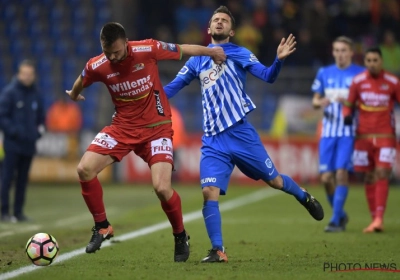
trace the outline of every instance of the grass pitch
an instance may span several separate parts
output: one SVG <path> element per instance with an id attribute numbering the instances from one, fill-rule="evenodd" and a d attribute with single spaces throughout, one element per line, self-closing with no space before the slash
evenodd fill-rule
<path id="1" fill-rule="evenodd" d="M 398 198 L 400 194 L 400 188 L 391 188 L 385 222 L 385 233 L 364 235 L 361 231 L 370 221 L 363 189 L 355 187 L 350 190 L 346 210 L 351 218 L 346 233 L 324 233 L 323 229 L 329 221 L 331 210 L 326 201 L 323 189 L 310 187 L 310 192 L 321 201 L 325 210 L 325 219 L 321 222 L 314 221 L 306 211 L 293 197 L 271 189 L 278 195 L 222 212 L 224 241 L 230 263 L 214 264 L 200 264 L 200 259 L 205 257 L 210 246 L 202 217 L 185 224 L 191 236 L 191 258 L 185 263 L 173 263 L 173 239 L 169 227 L 134 239 L 116 242 L 94 254 L 83 254 L 62 262 L 56 262 L 50 266 L 19 275 L 14 279 L 201 279 L 383 279 L 400 279 L 400 273 L 376 271 L 331 272 L 331 267 L 346 263 L 365 265 L 390 264 L 392 269 L 400 270 L 399 236 L 400 226 Z M 32 234 L 39 232 L 47 232 L 55 236 L 59 244 L 61 255 L 77 249 L 83 250 L 91 236 L 92 220 L 81 197 L 79 185 L 55 186 L 32 186 L 28 193 L 26 213 L 35 220 L 29 223 L 9 224 L 0 223 L 0 279 L 8 272 L 31 265 L 24 252 L 25 243 Z M 117 185 L 104 187 L 104 196 L 109 218 L 115 230 L 115 241 L 123 234 L 167 221 L 150 186 L 133 187 Z M 184 213 L 200 210 L 203 203 L 199 186 L 181 186 L 176 188 L 181 195 Z M 222 197 L 221 202 L 229 201 L 258 190 L 254 188 L 231 186 L 227 197 Z"/>

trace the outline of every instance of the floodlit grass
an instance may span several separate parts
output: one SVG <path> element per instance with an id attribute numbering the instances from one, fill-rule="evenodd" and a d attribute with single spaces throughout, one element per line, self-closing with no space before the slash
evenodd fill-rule
<path id="1" fill-rule="evenodd" d="M 200 259 L 205 257 L 210 246 L 202 218 L 187 223 L 186 228 L 191 236 L 191 258 L 185 263 L 173 263 L 173 241 L 170 229 L 166 229 L 133 239 L 114 243 L 94 254 L 83 254 L 63 262 L 57 262 L 48 267 L 20 275 L 16 279 L 202 279 L 386 279 L 400 279 L 400 273 L 372 271 L 340 272 L 331 272 L 323 267 L 327 263 L 334 265 L 341 263 L 364 263 L 394 264 L 396 269 L 400 269 L 400 241 L 399 236 L 400 226 L 398 198 L 400 194 L 400 189 L 391 188 L 385 223 L 385 233 L 365 235 L 362 230 L 370 221 L 365 200 L 363 189 L 355 187 L 350 190 L 348 202 L 346 208 L 351 218 L 346 233 L 324 233 L 323 229 L 330 219 L 331 211 L 326 201 L 323 189 L 310 187 L 310 192 L 322 202 L 325 209 L 325 219 L 321 222 L 314 221 L 302 206 L 293 198 L 283 193 L 243 206 L 222 213 L 224 241 L 228 253 L 229 263 L 215 264 L 200 264 Z M 34 186 L 29 189 L 26 210 L 27 214 L 34 219 L 31 223 L 11 224 L 0 224 L 0 274 L 20 268 L 30 264 L 24 253 L 24 246 L 30 236 L 38 232 L 47 232 L 55 236 L 59 243 L 61 254 L 78 249 L 83 249 L 89 240 L 93 223 L 80 194 L 80 189 L 78 185 L 58 186 Z M 150 186 L 104 186 L 104 195 L 109 218 L 115 230 L 115 241 L 122 234 L 167 221 Z M 198 186 L 182 186 L 177 188 L 182 198 L 184 213 L 200 210 L 202 205 L 201 191 Z M 228 201 L 256 191 L 256 188 L 232 186 L 223 201 Z"/>

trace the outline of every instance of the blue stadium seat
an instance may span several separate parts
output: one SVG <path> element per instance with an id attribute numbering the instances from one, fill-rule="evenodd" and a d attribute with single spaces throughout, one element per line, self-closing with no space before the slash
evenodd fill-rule
<path id="1" fill-rule="evenodd" d="M 52 7 L 52 9 L 50 9 L 49 17 L 49 21 L 53 23 L 56 22 L 61 22 L 63 20 L 65 12 L 65 7 L 59 6 L 55 6 L 57 7 Z"/>
<path id="2" fill-rule="evenodd" d="M 38 4 L 34 4 L 30 6 L 28 6 L 26 7 L 24 17 L 25 15 L 25 20 L 27 20 L 32 23 L 38 21 L 41 16 L 41 13 L 43 9 L 43 6 Z"/>
<path id="3" fill-rule="evenodd" d="M 52 63 L 53 57 L 49 56 L 45 56 L 38 59 L 37 64 L 37 69 L 39 73 L 40 77 L 48 77 L 52 72 L 52 67 L 53 61 Z"/>
<path id="4" fill-rule="evenodd" d="M 34 21 L 30 23 L 28 29 L 28 33 L 32 40 L 34 40 L 38 37 L 47 35 L 49 32 L 49 27 L 45 21 Z"/>
<path id="5" fill-rule="evenodd" d="M 64 38 L 64 40 L 62 40 L 54 41 L 53 49 L 53 53 L 58 56 L 67 56 L 70 52 L 70 42 L 69 44 L 70 39 L 68 38 Z"/>
<path id="6" fill-rule="evenodd" d="M 7 4 L 7 8 L 2 11 L 3 13 L 2 18 L 5 22 L 9 22 L 14 20 L 16 19 L 18 15 L 17 10 L 18 12 L 18 6 L 15 2 L 11 4 Z"/>
<path id="7" fill-rule="evenodd" d="M 96 20 L 95 18 L 96 23 L 103 24 L 109 21 L 111 17 L 111 12 L 109 8 L 104 6 L 97 10 L 95 14 Z"/>
<path id="8" fill-rule="evenodd" d="M 24 28 L 23 24 L 20 20 L 16 19 L 14 19 L 12 20 L 6 21 L 5 28 L 5 32 L 7 36 L 11 39 L 14 39 L 20 37 L 24 32 Z"/>
<path id="9" fill-rule="evenodd" d="M 46 37 L 39 37 L 32 41 L 31 44 L 31 52 L 36 56 L 42 57 L 44 55 L 49 55 L 50 51 L 50 43 L 47 41 L 50 40 Z"/>

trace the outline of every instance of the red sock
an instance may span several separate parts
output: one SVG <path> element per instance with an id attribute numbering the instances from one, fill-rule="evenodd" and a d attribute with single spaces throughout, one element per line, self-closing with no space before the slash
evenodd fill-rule
<path id="1" fill-rule="evenodd" d="M 103 192 L 102 187 L 97 177 L 96 177 L 89 181 L 80 181 L 82 193 L 84 199 L 89 210 L 93 216 L 95 222 L 101 222 L 107 220 L 103 199 Z"/>
<path id="2" fill-rule="evenodd" d="M 181 206 L 181 200 L 179 195 L 174 189 L 172 197 L 167 201 L 161 201 L 161 204 L 162 208 L 166 214 L 171 224 L 173 231 L 173 233 L 177 234 L 183 232 L 184 230 L 183 220 Z"/>
<path id="3" fill-rule="evenodd" d="M 370 213 L 373 219 L 375 218 L 375 209 L 376 211 L 375 203 L 376 185 L 375 183 L 371 184 L 365 184 L 365 192 Z"/>
<path id="4" fill-rule="evenodd" d="M 383 219 L 387 201 L 389 188 L 389 183 L 388 179 L 378 179 L 376 183 L 376 197 L 375 201 L 376 205 L 375 216 L 377 218 Z"/>

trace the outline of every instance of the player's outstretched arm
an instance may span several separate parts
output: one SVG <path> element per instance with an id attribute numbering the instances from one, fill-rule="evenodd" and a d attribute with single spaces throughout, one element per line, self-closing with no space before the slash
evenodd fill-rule
<path id="1" fill-rule="evenodd" d="M 194 56 L 210 56 L 216 64 L 220 64 L 224 62 L 226 59 L 226 55 L 224 52 L 223 48 L 217 46 L 212 48 L 204 47 L 205 46 L 196 45 L 182 44 L 184 45 L 180 45 L 182 52 L 183 55 Z"/>
<path id="2" fill-rule="evenodd" d="M 294 52 L 296 49 L 295 47 L 297 43 L 293 34 L 290 34 L 287 39 L 283 38 L 282 39 L 277 49 L 277 56 L 279 60 L 283 60 L 284 59 Z"/>
<path id="3" fill-rule="evenodd" d="M 79 76 L 76 81 L 75 81 L 72 89 L 70 90 L 66 90 L 66 92 L 73 101 L 81 101 L 85 100 L 84 95 L 83 97 L 80 93 L 82 92 L 83 88 L 82 76 L 80 74 Z"/>

